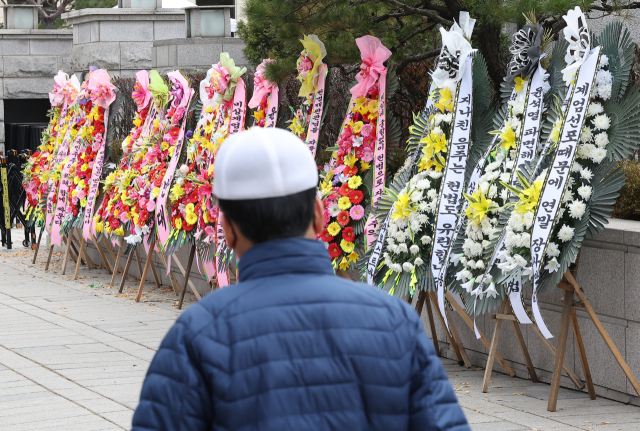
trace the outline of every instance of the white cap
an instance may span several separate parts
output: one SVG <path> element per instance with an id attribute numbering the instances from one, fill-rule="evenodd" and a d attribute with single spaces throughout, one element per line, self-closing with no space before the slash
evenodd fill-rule
<path id="1" fill-rule="evenodd" d="M 218 199 L 237 200 L 283 197 L 314 188 L 318 185 L 318 175 L 315 161 L 307 146 L 296 136 L 284 129 L 252 127 L 251 129 L 237 133 L 227 138 L 221 146 L 215 160 L 214 193 Z"/>

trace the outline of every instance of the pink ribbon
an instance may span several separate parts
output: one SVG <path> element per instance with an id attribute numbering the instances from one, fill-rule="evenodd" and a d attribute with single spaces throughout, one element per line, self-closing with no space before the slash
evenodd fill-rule
<path id="1" fill-rule="evenodd" d="M 94 162 L 89 191 L 83 222 L 83 238 L 88 241 L 92 239 L 93 213 L 96 198 L 98 193 L 98 189 L 102 171 L 105 154 L 107 126 L 108 126 L 108 106 L 104 112 L 105 123 L 104 126 L 105 130 L 95 162 Z"/>
<path id="2" fill-rule="evenodd" d="M 228 135 L 239 132 L 244 128 L 245 118 L 245 102 L 246 100 L 245 85 L 243 81 L 240 77 L 238 83 L 235 89 L 231 118 Z M 223 287 L 229 285 L 229 279 L 226 271 L 219 271 L 220 263 L 220 257 L 216 255 L 215 260 L 214 268 L 217 278 L 218 286 Z M 225 239 L 224 232 L 221 225 L 219 211 L 216 229 L 216 251 L 218 251 L 218 246 Z"/>
<path id="3" fill-rule="evenodd" d="M 362 97 L 366 95 L 371 87 L 375 84 L 381 74 L 386 73 L 386 68 L 383 63 L 392 55 L 391 51 L 384 46 L 379 39 L 373 36 L 367 35 L 360 38 L 356 39 L 356 43 L 360 49 L 361 53 L 362 63 L 360 67 L 360 71 L 356 76 L 357 84 L 349 90 L 354 97 Z"/>
<path id="4" fill-rule="evenodd" d="M 373 193 L 371 199 L 371 207 L 374 208 L 377 201 L 384 193 L 386 171 L 386 115 L 385 110 L 386 100 L 385 96 L 387 71 L 385 70 L 380 74 L 379 83 L 379 102 L 377 132 L 376 145 L 374 157 L 374 168 Z M 378 219 L 372 214 L 370 214 L 364 231 L 366 235 L 366 246 L 367 250 L 376 242 L 376 231 L 378 227 Z"/>
<path id="5" fill-rule="evenodd" d="M 228 135 L 230 135 L 242 131 L 245 123 L 246 105 L 246 88 L 243 79 L 238 77 L 238 82 L 234 92 L 234 96 Z"/>
<path id="6" fill-rule="evenodd" d="M 70 155 L 62 171 L 60 183 L 57 198 L 55 215 L 53 218 L 53 224 L 51 230 L 51 243 L 60 246 L 61 244 L 61 238 L 60 231 L 62 222 L 64 218 L 67 200 L 67 194 L 69 186 L 70 176 L 70 167 L 77 158 L 77 156 L 80 151 L 82 139 L 81 137 L 77 137 L 74 142 L 74 146 Z"/>
<path id="7" fill-rule="evenodd" d="M 171 161 L 163 179 L 160 193 L 156 202 L 156 225 L 158 236 L 159 249 L 164 250 L 164 245 L 168 239 L 171 232 L 170 221 L 170 214 L 166 215 L 166 202 L 176 167 L 178 163 L 183 142 L 187 116 L 185 110 L 185 114 L 181 120 L 182 123 Z M 184 90 L 184 94 L 178 108 L 188 106 L 193 95 L 194 91 L 189 87 L 187 82 L 179 71 L 169 72 L 168 76 L 177 80 L 182 84 Z"/>
<path id="8" fill-rule="evenodd" d="M 278 113 L 279 99 L 279 91 L 278 87 L 275 87 L 270 94 L 269 101 L 266 113 L 265 127 L 276 127 Z"/>
<path id="9" fill-rule="evenodd" d="M 46 204 L 46 217 L 45 228 L 50 229 L 54 214 L 54 203 L 56 200 L 58 188 L 57 188 L 53 179 L 48 179 L 48 198 Z M 68 153 L 69 142 L 70 138 L 70 131 L 68 128 L 67 131 L 52 165 L 50 165 L 53 169 L 58 166 L 58 164 L 62 162 Z M 75 117 L 70 120 L 70 125 L 75 122 Z M 63 123 L 62 121 L 60 127 Z"/>
<path id="10" fill-rule="evenodd" d="M 148 104 L 152 96 L 152 92 L 148 89 L 149 83 L 149 73 L 145 70 L 141 70 L 136 73 L 136 82 L 132 96 L 136 104 L 139 112 L 140 111 L 145 108 Z"/>
<path id="11" fill-rule="evenodd" d="M 277 87 L 276 83 L 270 81 L 265 78 L 266 68 L 266 64 L 272 63 L 275 61 L 271 59 L 265 59 L 261 64 L 257 66 L 256 72 L 254 74 L 254 92 L 248 104 L 248 107 L 253 109 L 259 106 L 264 98 L 268 96 L 275 90 L 277 91 Z"/>
<path id="12" fill-rule="evenodd" d="M 326 64 L 322 64 L 320 67 L 316 91 L 314 95 L 313 107 L 306 140 L 306 144 L 314 157 L 315 157 L 321 125 L 322 115 L 324 103 L 325 89 L 325 82 L 328 69 Z"/>

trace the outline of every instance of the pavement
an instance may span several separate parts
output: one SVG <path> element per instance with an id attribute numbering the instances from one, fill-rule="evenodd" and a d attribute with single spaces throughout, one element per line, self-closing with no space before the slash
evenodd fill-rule
<path id="1" fill-rule="evenodd" d="M 91 431 L 129 429 L 147 368 L 161 340 L 180 313 L 176 308 L 177 298 L 170 287 L 159 289 L 148 281 L 140 304 L 134 301 L 137 280 L 131 280 L 123 294 L 109 287 L 110 277 L 105 270 L 80 269 L 78 281 L 61 274 L 62 253 L 54 253 L 50 270 L 44 271 L 46 253 L 41 252 L 35 265 L 31 264 L 33 252 L 22 247 L 21 231 L 14 230 L 14 250 L 0 249 L 0 431 L 40 430 Z M 442 359 L 456 394 L 473 431 L 565 430 L 640 431 L 640 408 L 601 398 L 591 401 L 585 393 L 560 388 L 557 412 L 546 411 L 549 385 L 508 376 L 494 370 L 488 394 L 480 392 L 484 369 L 475 367 L 467 369 L 448 359 Z M 185 308 L 194 303 L 194 297 L 188 294 Z M 73 274 L 70 264 L 66 274 Z"/>

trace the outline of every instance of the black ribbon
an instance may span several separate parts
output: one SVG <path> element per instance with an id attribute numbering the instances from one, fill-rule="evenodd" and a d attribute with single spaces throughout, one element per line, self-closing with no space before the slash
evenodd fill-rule
<path id="1" fill-rule="evenodd" d="M 542 42 L 544 30 L 540 24 L 526 24 L 524 27 L 512 36 L 512 43 L 510 50 L 512 57 L 511 61 L 507 64 L 507 75 L 505 80 L 509 86 L 513 86 L 515 78 L 519 76 L 525 79 L 532 75 L 542 54 Z"/>
<path id="2" fill-rule="evenodd" d="M 453 79 L 456 77 L 459 67 L 459 60 L 460 52 L 458 49 L 455 54 L 455 55 L 450 53 L 446 46 L 444 46 L 438 59 L 437 68 L 445 71 L 449 74 L 449 78 Z"/>

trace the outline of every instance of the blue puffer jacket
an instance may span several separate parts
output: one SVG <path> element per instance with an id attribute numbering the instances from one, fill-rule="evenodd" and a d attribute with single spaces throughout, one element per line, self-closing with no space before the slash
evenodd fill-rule
<path id="1" fill-rule="evenodd" d="M 234 430 L 314 431 L 327 430 L 359 431 L 364 430 L 396 431 L 401 430 L 429 431 L 434 430 L 469 431 L 469 427 L 442 366 L 415 310 L 399 299 L 370 286 L 345 280 L 334 275 L 326 250 L 320 242 L 303 239 L 289 239 L 255 245 L 239 261 L 239 285 L 215 291 L 185 311 L 165 337 L 151 364 L 142 389 L 141 400 L 133 418 L 133 430 L 179 430 L 183 431 Z"/>

